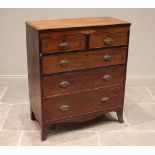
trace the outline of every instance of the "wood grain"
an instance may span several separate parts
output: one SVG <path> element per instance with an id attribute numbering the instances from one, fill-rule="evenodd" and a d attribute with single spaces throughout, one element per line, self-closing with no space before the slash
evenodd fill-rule
<path id="1" fill-rule="evenodd" d="M 45 124 L 49 124 L 49 125 L 57 123 L 61 124 L 59 123 L 68 123 L 72 122 L 70 123 L 83 122 L 88 121 L 98 117 L 106 114 L 112 111 L 115 112 L 117 112 L 117 110 L 123 110 L 123 106 L 121 105 L 122 106 L 118 106 L 114 108 L 114 107 L 107 109 L 102 110 L 104 109 L 101 110 L 103 111 L 96 111 L 89 113 L 84 113 L 79 115 L 67 117 L 56 120 L 52 120 L 44 122 Z"/>
<path id="2" fill-rule="evenodd" d="M 125 75 L 124 69 L 125 71 L 125 66 L 123 65 L 119 66 L 115 66 L 106 68 L 101 68 L 86 70 L 73 72 L 62 74 L 57 74 L 49 76 L 46 76 L 42 78 L 42 83 L 43 97 L 58 95 L 69 93 L 78 92 L 85 90 L 104 87 L 110 87 L 116 85 L 123 85 L 124 83 L 125 77 L 124 79 Z M 66 81 L 70 83 L 69 85 L 64 88 L 59 85 L 63 82 Z M 106 80 L 102 78 L 106 76 L 106 75 L 110 75 L 112 79 Z"/>
<path id="3" fill-rule="evenodd" d="M 41 39 L 51 37 L 66 36 L 82 35 L 90 35 L 94 34 L 107 33 L 115 33 L 124 32 L 128 32 L 130 28 L 129 25 L 125 25 L 123 26 L 117 26 L 113 27 L 109 26 L 108 27 L 104 27 L 100 26 L 102 27 L 88 28 L 90 27 L 75 29 L 62 29 L 53 31 L 53 30 L 44 31 L 40 31 L 39 36 Z"/>
<path id="4" fill-rule="evenodd" d="M 30 21 L 26 23 L 28 24 L 39 30 L 43 30 L 50 29 L 54 30 L 55 29 L 62 29 L 71 28 L 88 27 L 99 26 L 103 26 L 120 25 L 130 25 L 130 23 L 120 20 L 110 17 L 90 17 L 86 18 L 76 18 L 62 19 L 48 20 L 34 21 Z"/>
<path id="5" fill-rule="evenodd" d="M 55 53 L 66 51 L 82 50 L 86 49 L 86 36 L 84 35 L 77 35 L 75 36 L 64 36 L 50 37 L 42 39 L 41 40 L 41 52 L 44 53 L 52 53 L 57 52 Z M 64 49 L 64 50 L 60 48 L 60 45 L 63 43 L 67 43 L 69 47 L 66 49 Z"/>
<path id="6" fill-rule="evenodd" d="M 48 130 L 52 124 L 66 122 L 81 122 L 95 118 L 109 112 L 116 111 L 119 123 L 123 123 L 123 112 L 125 88 L 126 73 L 129 41 L 130 23 L 109 17 L 94 17 L 92 18 L 82 18 L 64 19 L 26 22 L 27 52 L 29 86 L 30 106 L 31 118 L 34 122 L 35 118 L 39 123 L 41 127 L 41 140 L 46 140 Z M 103 75 L 111 75 L 112 78 L 108 80 L 103 80 Z M 69 45 L 65 49 L 60 48 L 62 44 Z M 110 61 L 105 60 L 105 56 L 111 56 Z M 63 81 L 68 81 L 67 86 L 62 85 Z M 111 38 L 111 44 L 108 43 Z"/>
<path id="7" fill-rule="evenodd" d="M 43 108 L 44 114 L 43 119 L 45 122 L 48 121 L 55 120 L 63 118 L 66 118 L 70 116 L 74 116 L 87 113 L 91 113 L 97 111 L 103 111 L 107 109 L 114 108 L 120 106 L 122 106 L 123 102 L 123 88 L 121 87 L 117 87 L 119 88 L 112 88 L 100 89 L 96 89 L 89 91 L 83 91 L 79 93 L 75 93 L 66 95 L 64 95 L 53 97 L 46 99 L 43 100 Z M 63 111 L 63 112 L 59 109 L 64 105 L 70 106 L 68 107 L 70 108 L 66 111 Z M 109 99 L 108 101 L 104 102 L 101 101 L 103 97 L 108 97 Z"/>
<path id="8" fill-rule="evenodd" d="M 38 40 L 39 35 L 38 31 L 37 31 L 33 28 L 28 25 L 26 25 L 26 29 L 27 43 L 27 57 L 28 71 L 28 75 L 29 91 L 30 103 L 31 115 L 34 114 L 36 119 L 38 120 L 41 125 L 42 123 L 41 110 L 41 93 L 40 76 L 40 64 L 39 47 L 39 38 Z"/>
<path id="9" fill-rule="evenodd" d="M 96 48 L 109 47 L 116 46 L 127 45 L 128 43 L 128 33 L 126 30 L 125 32 L 109 33 L 98 33 L 91 35 L 90 36 L 89 44 L 89 48 Z M 113 42 L 109 45 L 105 44 L 104 41 L 108 38 L 110 38 L 112 41 Z"/>
<path id="10" fill-rule="evenodd" d="M 92 51 L 79 52 L 75 53 L 62 54 L 58 55 L 44 56 L 42 59 L 42 72 L 43 74 L 47 74 L 63 72 L 67 71 L 78 70 L 82 69 L 100 67 L 114 65 L 120 64 L 124 64 L 126 61 L 126 54 L 127 48 L 114 48 L 112 49 L 103 49 Z M 69 65 L 65 67 L 62 67 L 60 64 L 61 60 L 62 61 L 65 60 L 69 61 Z M 112 60 L 110 61 L 105 61 L 104 58 L 105 55 L 110 55 L 112 56 Z"/>

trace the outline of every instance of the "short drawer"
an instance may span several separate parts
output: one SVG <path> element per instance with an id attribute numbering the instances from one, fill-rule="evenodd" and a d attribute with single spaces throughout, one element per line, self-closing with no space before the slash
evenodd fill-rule
<path id="1" fill-rule="evenodd" d="M 126 62 L 127 48 L 115 48 L 111 49 L 106 49 L 91 51 L 81 52 L 62 54 L 48 56 L 44 56 L 42 59 L 42 74 L 48 74 L 62 72 L 76 70 L 91 68 L 106 66 L 121 64 L 123 64 Z"/>
<path id="2" fill-rule="evenodd" d="M 109 47 L 116 46 L 127 45 L 128 43 L 128 32 L 126 31 L 124 32 L 119 32 L 109 33 L 111 32 L 99 33 L 90 35 L 89 46 L 89 48 L 94 48 Z"/>
<path id="3" fill-rule="evenodd" d="M 124 84 L 125 76 L 125 66 L 123 65 L 119 65 L 121 66 L 117 66 L 102 68 L 98 68 L 86 70 L 78 71 L 70 73 L 57 74 L 49 76 L 44 76 L 42 79 L 42 87 L 43 97 L 44 97 L 63 94 L 68 93 L 79 92 L 85 90 L 104 87 L 109 87 L 115 85 L 120 85 Z"/>
<path id="4" fill-rule="evenodd" d="M 44 53 L 51 53 L 58 52 L 69 51 L 80 50 L 84 50 L 86 47 L 86 36 L 84 35 L 77 35 L 75 36 L 60 36 L 50 37 L 42 38 L 41 41 L 41 52 Z"/>
<path id="5" fill-rule="evenodd" d="M 67 95 L 57 96 L 49 98 L 43 100 L 42 104 L 43 108 L 43 119 L 45 122 L 52 121 L 60 119 L 64 119 L 64 118 L 76 116 L 99 111 L 103 111 L 109 109 L 123 106 L 123 102 L 124 88 L 122 87 L 119 87 L 115 88 L 97 89 L 89 91 L 84 91 L 79 93 L 75 93 Z"/>

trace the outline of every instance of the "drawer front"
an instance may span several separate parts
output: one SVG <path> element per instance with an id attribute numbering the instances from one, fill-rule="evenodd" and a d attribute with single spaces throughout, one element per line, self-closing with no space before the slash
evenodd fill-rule
<path id="1" fill-rule="evenodd" d="M 86 37 L 83 35 L 78 35 L 76 36 L 62 36 L 52 37 L 42 38 L 41 41 L 41 52 L 44 53 L 49 53 L 60 52 L 67 51 L 80 50 L 84 50 L 86 47 Z"/>
<path id="2" fill-rule="evenodd" d="M 125 66 L 123 65 L 119 66 L 115 66 L 106 68 L 99 68 L 87 70 L 84 70 L 70 73 L 58 74 L 53 75 L 49 76 L 46 76 L 42 78 L 42 83 L 43 97 L 68 93 L 77 92 L 85 90 L 110 86 L 116 85 L 120 85 L 124 84 L 125 76 Z"/>
<path id="3" fill-rule="evenodd" d="M 109 47 L 114 46 L 127 45 L 128 43 L 128 33 L 126 30 L 125 32 L 109 33 L 102 33 L 90 35 L 89 49 L 90 48 L 94 48 Z"/>
<path id="4" fill-rule="evenodd" d="M 90 113 L 99 111 L 103 111 L 108 109 L 115 108 L 121 106 L 123 106 L 123 97 L 124 91 L 123 87 L 116 87 L 118 88 L 100 89 L 96 89 L 94 90 L 77 93 L 69 94 L 70 95 L 52 97 L 47 99 L 45 99 L 42 101 L 43 107 L 43 112 L 44 114 L 43 119 L 45 122 L 50 121 L 52 121 L 78 115 Z"/>
<path id="5" fill-rule="evenodd" d="M 45 56 L 42 58 L 42 73 L 45 74 L 55 73 L 69 71 L 74 70 L 78 70 L 82 69 L 99 67 L 113 65 L 120 64 L 124 64 L 126 61 L 127 48 L 115 48 L 113 49 L 108 49 L 82 52 L 74 53 L 63 54 L 59 55 Z"/>

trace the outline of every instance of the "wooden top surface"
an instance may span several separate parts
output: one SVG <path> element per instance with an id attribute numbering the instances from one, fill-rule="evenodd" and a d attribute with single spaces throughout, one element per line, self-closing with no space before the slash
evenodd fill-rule
<path id="1" fill-rule="evenodd" d="M 30 25 L 36 29 L 39 30 L 56 29 L 69 28 L 86 27 L 102 26 L 117 25 L 130 25 L 130 23 L 117 19 L 110 17 L 91 17 L 87 18 L 69 18 L 63 19 L 47 20 L 33 21 L 25 22 Z"/>

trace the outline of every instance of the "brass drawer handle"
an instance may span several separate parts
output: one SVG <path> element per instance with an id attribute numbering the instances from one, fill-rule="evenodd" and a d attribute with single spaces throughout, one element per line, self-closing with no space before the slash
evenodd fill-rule
<path id="1" fill-rule="evenodd" d="M 61 111 L 64 112 L 69 110 L 70 108 L 70 106 L 68 105 L 62 105 L 60 108 Z"/>
<path id="2" fill-rule="evenodd" d="M 111 45 L 113 41 L 112 38 L 108 37 L 104 40 L 104 44 L 107 45 Z"/>
<path id="3" fill-rule="evenodd" d="M 101 100 L 102 103 L 104 103 L 108 101 L 110 99 L 107 97 L 103 97 Z"/>
<path id="4" fill-rule="evenodd" d="M 65 42 L 64 43 L 60 43 L 59 48 L 62 50 L 67 50 L 69 48 L 69 44 Z"/>
<path id="5" fill-rule="evenodd" d="M 104 80 L 109 80 L 113 77 L 110 75 L 105 75 L 101 78 Z"/>
<path id="6" fill-rule="evenodd" d="M 62 81 L 59 85 L 61 88 L 65 88 L 70 85 L 70 82 L 66 81 Z"/>
<path id="7" fill-rule="evenodd" d="M 112 56 L 108 54 L 106 54 L 103 59 L 106 61 L 111 61 L 112 60 Z"/>
<path id="8" fill-rule="evenodd" d="M 66 60 L 62 60 L 60 63 L 60 64 L 62 67 L 66 67 L 69 66 L 70 62 L 69 60 L 65 59 Z"/>

